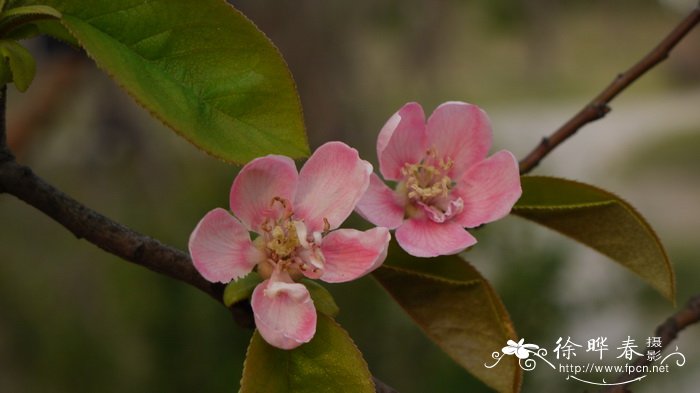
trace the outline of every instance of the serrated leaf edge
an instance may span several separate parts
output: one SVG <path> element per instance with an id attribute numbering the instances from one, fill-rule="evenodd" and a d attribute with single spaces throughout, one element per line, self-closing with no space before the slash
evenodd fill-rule
<path id="1" fill-rule="evenodd" d="M 245 164 L 245 160 L 234 160 L 206 150 L 180 130 L 173 125 L 164 117 L 150 108 L 143 100 L 130 91 L 125 84 L 118 80 L 115 76 L 103 63 L 93 56 L 91 52 L 85 49 L 82 40 L 77 37 L 74 31 L 66 22 L 65 17 L 72 18 L 81 23 L 87 24 L 96 30 L 101 32 L 119 45 L 129 49 L 129 52 L 133 52 L 130 48 L 100 29 L 96 26 L 73 15 L 63 13 L 62 24 L 76 40 L 80 46 L 90 58 L 143 108 L 167 127 L 174 131 L 180 136 L 201 151 L 222 161 L 237 164 Z M 225 2 L 228 6 L 256 29 L 258 33 L 265 37 L 268 43 L 275 51 L 284 66 L 285 71 L 291 84 L 298 110 L 303 139 L 303 145 L 301 151 L 289 156 L 296 159 L 307 157 L 310 153 L 300 98 L 297 92 L 296 84 L 287 64 L 278 49 L 270 39 L 248 18 L 237 9 L 230 4 Z M 246 123 L 239 119 L 232 117 L 228 114 L 222 111 L 217 107 L 205 102 L 202 103 L 208 106 L 238 122 Z M 179 81 L 173 79 L 167 74 L 168 79 L 178 86 L 183 86 Z M 184 86 L 188 92 L 190 91 L 190 87 Z M 257 130 L 257 127 L 250 127 Z"/>

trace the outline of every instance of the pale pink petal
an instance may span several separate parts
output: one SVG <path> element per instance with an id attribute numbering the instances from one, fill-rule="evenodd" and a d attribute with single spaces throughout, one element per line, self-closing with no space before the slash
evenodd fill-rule
<path id="1" fill-rule="evenodd" d="M 357 204 L 356 211 L 364 218 L 373 224 L 391 229 L 395 229 L 403 222 L 404 216 L 404 205 L 399 201 L 400 197 L 396 192 L 388 187 L 376 174 L 372 173 L 367 191 Z"/>
<path id="2" fill-rule="evenodd" d="M 281 209 L 281 204 L 272 202 L 274 197 L 285 198 L 291 205 L 296 188 L 298 175 L 294 161 L 287 157 L 276 155 L 269 155 L 254 160 L 243 167 L 234 181 L 230 193 L 230 207 L 234 214 L 251 230 L 257 231 L 266 218 L 276 218 Z"/>
<path id="3" fill-rule="evenodd" d="M 378 135 L 376 148 L 377 158 L 381 157 L 383 151 L 386 147 L 389 141 L 397 127 L 401 121 L 402 117 L 400 113 L 403 108 L 410 107 L 419 107 L 422 113 L 422 107 L 417 103 L 412 102 L 404 105 L 404 107 L 392 115 L 387 121 L 381 129 Z"/>
<path id="4" fill-rule="evenodd" d="M 411 219 L 404 222 L 396 231 L 395 236 L 400 246 L 407 252 L 412 255 L 420 257 L 432 257 L 440 255 L 448 255 L 455 254 L 476 243 L 476 239 L 458 224 L 453 222 L 437 223 L 425 218 L 423 219 Z"/>
<path id="5" fill-rule="evenodd" d="M 427 149 L 425 118 L 422 107 L 416 103 L 408 103 L 392 116 L 380 132 L 377 143 L 377 152 L 380 165 L 380 172 L 386 180 L 398 180 L 404 177 L 400 171 L 406 163 L 417 163 L 423 158 Z"/>
<path id="6" fill-rule="evenodd" d="M 496 153 L 489 158 L 473 166 L 466 172 L 453 191 L 461 197 L 464 205 L 461 213 L 454 218 L 460 225 L 471 228 L 499 219 L 507 215 L 522 193 L 517 159 L 509 151 L 503 150 Z"/>
<path id="7" fill-rule="evenodd" d="M 325 218 L 330 225 L 330 229 L 337 228 L 349 215 L 369 185 L 369 177 L 372 172 L 372 166 L 366 161 L 360 159 L 358 151 L 340 142 L 328 142 L 317 149 L 301 169 L 299 176 L 299 181 L 294 204 L 294 211 L 297 217 L 303 220 L 309 232 L 323 231 Z"/>
<path id="8" fill-rule="evenodd" d="M 429 205 L 422 202 L 418 202 L 418 204 L 423 210 L 426 216 L 431 220 L 437 223 L 441 223 L 446 221 L 460 213 L 463 209 L 463 203 L 462 198 L 458 198 L 448 201 L 443 208 L 439 208 L 433 205 Z"/>
<path id="9" fill-rule="evenodd" d="M 449 174 L 453 179 L 460 176 L 472 165 L 486 158 L 492 142 L 492 134 L 490 122 L 485 112 L 475 105 L 459 102 L 446 102 L 437 107 L 428 120 L 427 127 L 428 144 L 436 149 L 438 158 L 449 158 L 455 163 Z"/>
<path id="10" fill-rule="evenodd" d="M 225 283 L 248 274 L 259 261 L 264 257 L 260 251 L 253 246 L 247 229 L 226 210 L 218 208 L 206 214 L 200 221 L 189 238 L 189 250 L 195 267 L 202 276 L 209 281 Z"/>
<path id="11" fill-rule="evenodd" d="M 320 279 L 327 282 L 333 283 L 350 281 L 360 277 L 372 271 L 381 265 L 386 257 L 390 237 L 389 230 L 383 227 L 377 227 L 363 232 L 353 229 L 340 229 L 330 233 L 323 240 L 321 248 L 325 260 L 323 274 Z"/>
<path id="12" fill-rule="evenodd" d="M 251 304 L 257 329 L 265 340 L 275 347 L 287 350 L 295 348 L 311 340 L 315 334 L 317 318 L 315 307 L 305 286 L 298 283 L 275 281 L 272 278 L 264 281 L 255 288 L 251 300 Z"/>

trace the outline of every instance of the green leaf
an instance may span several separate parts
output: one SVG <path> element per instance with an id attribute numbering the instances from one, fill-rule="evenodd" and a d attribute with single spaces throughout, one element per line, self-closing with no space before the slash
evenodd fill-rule
<path id="1" fill-rule="evenodd" d="M 210 154 L 231 162 L 243 163 L 260 156 L 272 153 L 282 154 L 297 158 L 309 154 L 300 103 L 290 72 L 276 48 L 252 23 L 233 7 L 221 0 L 176 1 L 168 0 L 143 1 L 139 0 L 94 0 L 87 3 L 82 0 L 29 0 L 21 3 L 44 3 L 56 8 L 63 16 L 62 22 L 91 57 L 138 101 L 166 124 L 188 140 Z"/>
<path id="2" fill-rule="evenodd" d="M 48 35 L 65 43 L 77 48 L 79 45 L 77 41 L 66 28 L 62 25 L 60 21 L 55 19 L 43 19 L 24 24 L 11 30 L 7 35 L 7 38 L 17 40 L 32 38 L 38 35 Z"/>
<path id="3" fill-rule="evenodd" d="M 19 91 L 23 92 L 27 90 L 33 79 L 36 71 L 36 66 L 33 58 L 30 52 L 18 43 L 12 40 L 0 40 L 0 54 L 4 60 L 3 69 L 0 73 L 4 83 L 8 83 L 10 80 L 14 82 L 15 86 Z"/>
<path id="4" fill-rule="evenodd" d="M 256 286 L 263 281 L 262 277 L 256 272 L 252 272 L 245 276 L 229 283 L 225 288 L 223 296 L 224 304 L 229 307 L 236 303 L 250 298 Z M 311 280 L 303 279 L 300 282 L 306 286 L 314 303 L 315 308 L 320 312 L 330 317 L 334 317 L 339 313 L 339 309 L 332 296 L 323 286 Z"/>
<path id="5" fill-rule="evenodd" d="M 634 272 L 669 300 L 675 301 L 675 281 L 674 272 L 667 255 L 661 242 L 647 221 L 629 204 L 614 194 L 590 185 L 564 179 L 532 176 L 522 178 L 523 195 L 514 207 L 512 213 L 553 229 L 598 251 Z"/>
<path id="6" fill-rule="evenodd" d="M 234 281 L 231 281 L 225 288 L 223 296 L 224 304 L 228 307 L 243 300 L 250 298 L 256 286 L 263 281 L 262 277 L 256 272 L 252 272 L 247 275 Z"/>
<path id="7" fill-rule="evenodd" d="M 457 256 L 444 256 L 427 259 L 412 257 L 392 244 L 391 259 L 372 274 L 426 334 L 436 344 L 461 366 L 489 386 L 501 393 L 519 392 L 522 376 L 516 357 L 506 357 L 495 367 L 490 369 L 484 366 L 494 362 L 492 355 L 506 345 L 508 339 L 516 339 L 516 333 L 505 308 L 490 284 L 468 263 Z"/>
<path id="8" fill-rule="evenodd" d="M 316 335 L 310 342 L 292 350 L 287 351 L 276 348 L 266 343 L 256 330 L 247 352 L 239 393 L 325 393 L 349 392 L 358 393 L 374 393 L 375 389 L 371 375 L 361 354 L 346 332 L 333 320 L 322 314 L 318 316 Z"/>
<path id="9" fill-rule="evenodd" d="M 4 21 L 15 17 L 26 16 L 42 16 L 59 19 L 61 18 L 61 13 L 55 9 L 49 6 L 43 5 L 31 5 L 27 6 L 22 6 L 14 8 L 9 9 L 0 13 L 0 19 Z"/>
<path id="10" fill-rule="evenodd" d="M 61 18 L 61 14 L 55 9 L 51 7 L 43 5 L 32 5 L 28 6 L 20 6 L 15 8 L 11 8 L 0 13 L 0 37 L 5 38 L 16 38 L 15 30 L 19 29 L 26 30 L 25 27 L 39 21 L 58 20 Z"/>
<path id="11" fill-rule="evenodd" d="M 307 288 L 314 303 L 315 308 L 320 312 L 331 317 L 335 317 L 339 312 L 339 308 L 335 302 L 334 299 L 328 290 L 317 282 L 307 279 L 302 279 L 301 281 Z"/>

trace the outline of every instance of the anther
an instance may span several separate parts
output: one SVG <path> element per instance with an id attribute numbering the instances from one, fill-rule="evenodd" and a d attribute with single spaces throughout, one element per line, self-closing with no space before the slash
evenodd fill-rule
<path id="1" fill-rule="evenodd" d="M 268 218 L 266 218 L 264 222 L 261 224 L 261 228 L 266 232 L 270 232 L 272 229 L 272 228 L 269 221 L 271 220 Z"/>
<path id="2" fill-rule="evenodd" d="M 273 206 L 275 202 L 277 202 L 286 210 L 288 210 L 288 203 L 286 199 L 276 196 L 274 197 L 273 197 L 271 202 L 270 205 Z"/>

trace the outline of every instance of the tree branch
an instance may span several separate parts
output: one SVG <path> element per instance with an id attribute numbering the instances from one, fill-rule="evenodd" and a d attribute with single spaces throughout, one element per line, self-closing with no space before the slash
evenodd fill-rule
<path id="1" fill-rule="evenodd" d="M 8 193 L 46 214 L 71 232 L 79 239 L 84 239 L 106 251 L 123 259 L 164 275 L 191 285 L 209 295 L 222 305 L 224 285 L 206 281 L 195 269 L 188 254 L 116 222 L 89 208 L 57 189 L 34 173 L 29 167 L 17 163 L 6 144 L 5 121 L 6 88 L 0 89 L 0 193 Z M 236 322 L 242 327 L 254 328 L 252 312 L 248 302 L 240 302 L 229 308 Z M 398 392 L 373 376 L 377 393 L 396 393 Z"/>
<path id="2" fill-rule="evenodd" d="M 208 282 L 195 270 L 187 254 L 120 224 L 88 208 L 38 177 L 31 169 L 12 160 L 7 160 L 0 165 L 0 190 L 13 195 L 44 213 L 62 225 L 80 239 L 85 239 L 106 251 L 123 259 L 194 286 L 221 302 L 221 296 L 223 292 L 223 285 Z"/>
<path id="3" fill-rule="evenodd" d="M 7 146 L 5 124 L 6 86 L 0 87 L 0 192 L 13 195 L 48 215 L 79 238 L 83 238 L 104 250 L 125 260 L 193 286 L 208 294 L 222 304 L 223 285 L 210 283 L 201 277 L 192 264 L 187 254 L 111 220 L 82 204 L 54 187 L 39 177 L 28 167 L 17 163 Z M 700 20 L 700 6 L 686 18 L 650 53 L 632 68 L 619 76 L 589 104 L 548 138 L 544 138 L 538 146 L 520 162 L 520 170 L 522 174 L 528 173 L 550 152 L 584 125 L 601 118 L 610 110 L 608 104 L 613 98 L 647 71 L 666 58 L 671 50 Z M 680 312 L 659 328 L 666 344 L 672 340 L 679 330 L 700 319 L 700 299 L 696 298 L 692 307 Z M 251 313 L 248 305 L 242 303 L 231 310 L 238 323 L 251 326 Z M 392 393 L 396 391 L 375 378 L 377 393 Z"/>
<path id="4" fill-rule="evenodd" d="M 689 299 L 685 307 L 667 319 L 664 323 L 657 327 L 655 334 L 656 337 L 661 337 L 661 350 L 667 347 L 678 335 L 680 331 L 693 324 L 700 322 L 700 294 Z M 627 387 L 630 384 L 619 385 L 611 386 L 601 391 L 601 393 L 630 393 Z M 634 379 L 644 374 L 640 372 L 623 373 L 618 377 L 616 382 L 618 383 Z M 651 363 L 647 357 L 643 356 L 638 358 L 634 365 L 633 369 L 644 369 L 636 366 L 647 366 Z M 647 348 L 647 350 L 653 349 L 657 350 L 660 348 Z"/>
<path id="5" fill-rule="evenodd" d="M 620 93 L 644 74 L 669 56 L 670 51 L 700 22 L 700 4 L 684 19 L 679 23 L 669 35 L 665 38 L 649 53 L 636 64 L 625 72 L 620 74 L 600 93 L 587 105 L 552 134 L 548 137 L 543 138 L 541 142 L 524 158 L 520 162 L 520 175 L 529 173 L 555 148 L 578 131 L 582 127 L 605 116 L 611 109 L 608 104 Z"/>
<path id="6" fill-rule="evenodd" d="M 0 193 L 7 193 L 12 195 L 41 211 L 65 227 L 79 239 L 83 238 L 104 250 L 121 258 L 196 287 L 222 303 L 223 285 L 208 282 L 197 272 L 186 253 L 164 244 L 155 239 L 139 233 L 106 217 L 82 204 L 54 187 L 39 177 L 28 167 L 16 162 L 14 156 L 7 146 L 6 123 L 6 84 L 0 88 Z"/>

